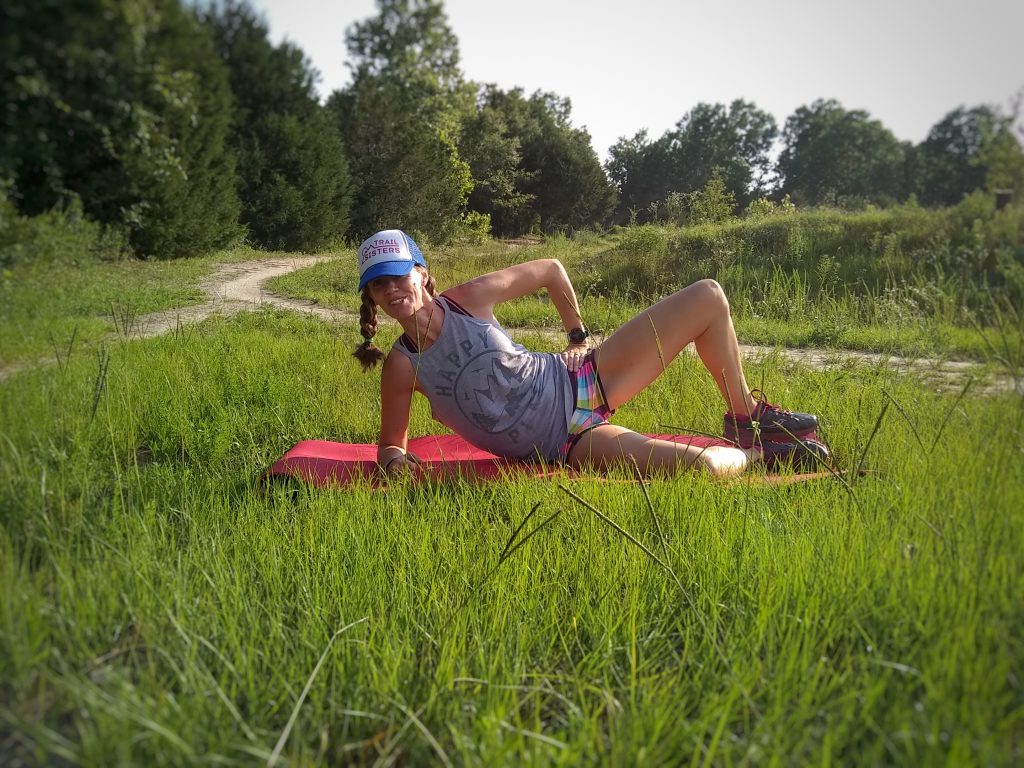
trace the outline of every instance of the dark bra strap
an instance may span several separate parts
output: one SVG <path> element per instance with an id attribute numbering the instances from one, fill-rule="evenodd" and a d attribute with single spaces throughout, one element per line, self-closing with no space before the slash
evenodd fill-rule
<path id="1" fill-rule="evenodd" d="M 472 317 L 474 316 L 458 303 L 446 295 L 442 293 L 440 297 L 445 299 L 446 303 L 450 306 L 453 311 L 464 316 Z"/>
<path id="2" fill-rule="evenodd" d="M 473 317 L 473 315 L 451 298 L 443 294 L 438 297 L 444 299 L 444 307 L 456 313 L 469 317 Z M 406 350 L 414 354 L 419 353 L 418 346 L 414 339 L 407 334 L 403 333 L 403 335 L 398 339 L 398 343 L 402 345 Z"/>

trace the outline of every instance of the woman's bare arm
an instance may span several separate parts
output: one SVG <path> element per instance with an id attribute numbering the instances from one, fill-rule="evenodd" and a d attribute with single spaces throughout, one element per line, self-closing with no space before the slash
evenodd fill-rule
<path id="1" fill-rule="evenodd" d="M 483 275 L 444 292 L 476 317 L 492 320 L 494 307 L 502 302 L 534 293 L 545 288 L 559 315 L 566 330 L 583 326 L 574 289 L 562 264 L 556 259 L 542 259 L 523 263 Z"/>
<path id="2" fill-rule="evenodd" d="M 407 451 L 408 437 L 408 429 L 412 395 L 415 385 L 415 374 L 411 363 L 405 355 L 392 351 L 388 356 L 383 366 L 381 381 L 381 427 L 377 458 L 378 464 L 389 474 L 396 474 L 405 469 L 419 465 L 419 459 Z"/>

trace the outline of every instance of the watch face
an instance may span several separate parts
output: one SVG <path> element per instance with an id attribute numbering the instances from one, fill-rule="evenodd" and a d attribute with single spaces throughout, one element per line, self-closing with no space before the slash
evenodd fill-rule
<path id="1" fill-rule="evenodd" d="M 586 332 L 579 328 L 573 328 L 568 334 L 569 342 L 575 344 L 581 344 L 586 340 L 587 336 Z"/>

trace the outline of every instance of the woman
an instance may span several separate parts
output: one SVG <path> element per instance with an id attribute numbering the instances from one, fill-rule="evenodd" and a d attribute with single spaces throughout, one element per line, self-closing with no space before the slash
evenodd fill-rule
<path id="1" fill-rule="evenodd" d="M 768 403 L 746 385 L 726 296 L 715 280 L 702 280 L 667 297 L 622 325 L 599 346 L 590 349 L 571 282 L 559 261 L 549 259 L 526 262 L 478 277 L 438 294 L 416 242 L 400 230 L 384 230 L 368 238 L 359 248 L 362 335 L 366 341 L 354 352 L 366 371 L 384 358 L 381 386 L 382 410 L 378 462 L 389 475 L 415 469 L 420 461 L 406 450 L 411 399 L 414 389 L 428 397 L 433 417 L 478 447 L 507 458 L 565 463 L 572 467 L 592 466 L 603 469 L 636 461 L 644 475 L 698 466 L 720 476 L 739 473 L 755 461 L 811 466 L 828 458 L 828 450 L 814 439 L 817 417 L 784 411 Z M 701 448 L 651 438 L 607 422 L 614 411 L 649 385 L 690 341 L 730 407 L 723 420 L 725 436 L 736 445 Z M 545 288 L 567 331 L 568 347 L 560 354 L 530 352 L 510 339 L 493 315 L 495 305 Z M 404 331 L 387 356 L 373 345 L 378 307 L 401 324 Z"/>

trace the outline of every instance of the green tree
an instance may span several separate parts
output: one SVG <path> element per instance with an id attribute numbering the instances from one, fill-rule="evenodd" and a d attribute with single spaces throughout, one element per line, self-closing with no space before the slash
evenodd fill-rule
<path id="1" fill-rule="evenodd" d="M 604 225 L 615 205 L 616 195 L 592 146 L 591 137 L 585 129 L 571 126 L 571 102 L 554 95 L 538 93 L 531 97 L 530 106 L 540 128 L 533 141 L 525 144 L 523 151 L 523 167 L 534 174 L 526 185 L 527 192 L 535 196 L 542 229 L 546 231 L 571 230 Z"/>
<path id="2" fill-rule="evenodd" d="M 492 95 L 497 90 L 494 85 L 480 87 L 478 100 L 474 109 L 463 118 L 459 142 L 459 152 L 469 165 L 474 186 L 468 201 L 469 210 L 490 216 L 492 234 L 513 235 L 521 228 L 518 222 L 531 219 L 530 207 L 536 198 L 523 190 L 534 175 L 521 167 L 520 137 L 513 135 L 504 114 L 492 102 Z"/>
<path id="3" fill-rule="evenodd" d="M 90 218 L 126 229 L 136 253 L 165 257 L 189 255 L 223 245 L 241 235 L 232 156 L 225 144 L 231 105 L 226 75 L 206 34 L 177 0 L 83 0 L 70 4 L 54 0 L 10 0 L 4 4 L 0 38 L 0 86 L 7 108 L 0 119 L 0 173 L 11 181 L 22 212 L 34 214 L 77 196 Z"/>
<path id="4" fill-rule="evenodd" d="M 604 164 L 609 177 L 618 192 L 618 205 L 615 218 L 621 223 L 634 220 L 646 220 L 652 207 L 668 197 L 672 190 L 671 173 L 672 164 L 669 158 L 669 138 L 663 137 L 656 141 L 649 141 L 646 130 L 642 130 L 630 138 L 621 137 L 609 150 L 609 160 Z"/>
<path id="5" fill-rule="evenodd" d="M 666 134 L 670 164 L 669 187 L 676 191 L 692 191 L 702 189 L 717 171 L 729 191 L 744 204 L 759 193 L 761 182 L 767 177 L 770 170 L 769 150 L 778 132 L 774 118 L 748 101 L 736 100 L 729 105 L 700 103 L 679 121 L 673 130 Z"/>
<path id="6" fill-rule="evenodd" d="M 986 170 L 985 188 L 991 191 L 1005 189 L 1013 191 L 1018 197 L 1024 194 L 1024 151 L 1020 141 L 1009 128 L 994 131 L 983 144 L 977 160 Z"/>
<path id="7" fill-rule="evenodd" d="M 316 74 L 300 49 L 286 42 L 275 47 L 270 41 L 267 25 L 247 4 L 230 2 L 211 6 L 200 16 L 211 31 L 219 54 L 228 67 L 234 107 L 230 142 L 238 158 L 238 191 L 242 204 L 242 221 L 248 226 L 251 239 L 266 247 L 292 250 L 316 248 L 343 236 L 348 228 L 351 207 L 350 178 L 339 132 L 315 97 Z"/>
<path id="8" fill-rule="evenodd" d="M 703 189 L 690 193 L 688 201 L 689 205 L 689 223 L 694 224 L 716 223 L 729 219 L 733 214 L 737 206 L 734 194 L 727 188 L 721 169 L 715 168 Z"/>
<path id="9" fill-rule="evenodd" d="M 400 83 L 417 105 L 419 118 L 428 120 L 451 139 L 457 140 L 462 118 L 473 112 L 476 88 L 464 79 L 459 64 L 458 40 L 450 28 L 441 0 L 376 0 L 377 15 L 351 26 L 346 34 L 354 83 L 384 81 Z"/>
<path id="10" fill-rule="evenodd" d="M 456 149 L 461 116 L 467 112 L 466 99 L 472 104 L 472 92 L 464 85 L 458 66 L 457 40 L 450 30 L 440 2 L 433 0 L 377 0 L 378 15 L 349 28 L 347 39 L 353 73 L 353 85 L 332 95 L 328 104 L 343 137 L 354 182 L 353 228 L 358 235 L 382 227 L 403 227 L 442 241 L 450 238 L 458 231 L 472 186 L 471 171 Z"/>
<path id="11" fill-rule="evenodd" d="M 418 101 L 399 83 L 386 79 L 364 77 L 343 93 L 335 92 L 329 102 L 344 136 L 355 189 L 352 226 L 357 236 L 377 229 L 396 227 L 420 233 L 441 242 L 447 241 L 457 234 L 472 184 L 469 167 L 459 156 L 454 143 L 447 134 L 424 120 L 417 119 Z"/>
<path id="12" fill-rule="evenodd" d="M 781 194 L 789 194 L 797 205 L 837 204 L 842 205 L 869 203 L 888 204 L 904 198 L 907 188 L 905 168 L 907 149 L 889 130 L 862 110 L 847 110 L 834 100 L 818 100 L 809 106 L 801 106 L 787 119 L 783 133 L 783 148 L 778 161 Z"/>
<path id="13" fill-rule="evenodd" d="M 1013 117 L 1001 114 L 992 107 L 980 106 L 969 109 L 960 107 L 950 112 L 931 129 L 928 136 L 917 148 L 917 193 L 923 203 L 935 205 L 953 205 L 975 189 L 1009 188 L 1024 192 L 1024 153 L 1013 131 Z"/>
<path id="14" fill-rule="evenodd" d="M 655 209 L 674 192 L 687 194 L 703 189 L 716 171 L 730 194 L 744 204 L 760 194 L 772 168 L 768 154 L 777 133 L 777 126 L 773 117 L 749 102 L 738 100 L 729 105 L 700 103 L 684 116 L 675 126 L 655 141 L 649 141 L 644 130 L 630 139 L 620 139 L 611 149 L 607 169 L 619 192 L 620 200 L 617 218 L 623 220 L 628 212 L 639 213 L 639 218 L 649 218 Z"/>
<path id="15" fill-rule="evenodd" d="M 346 35 L 355 80 L 380 78 L 396 80 L 410 87 L 416 86 L 434 94 L 450 94 L 462 89 L 463 79 L 459 64 L 458 40 L 448 25 L 442 3 L 437 0 L 377 0 L 378 15 L 352 25 Z"/>
<path id="16" fill-rule="evenodd" d="M 527 99 L 519 88 L 506 92 L 493 88 L 487 92 L 487 105 L 501 114 L 508 132 L 519 143 L 521 178 L 517 189 L 531 201 L 517 209 L 514 216 L 504 217 L 496 229 L 508 234 L 520 234 L 536 228 L 549 232 L 599 226 L 606 223 L 616 200 L 615 191 L 602 168 L 586 130 L 572 126 L 570 101 L 551 93 L 537 92 Z"/>

